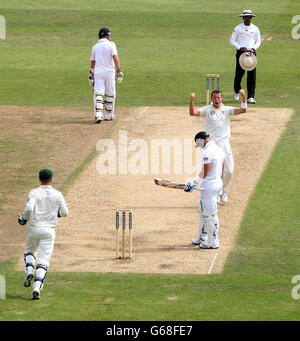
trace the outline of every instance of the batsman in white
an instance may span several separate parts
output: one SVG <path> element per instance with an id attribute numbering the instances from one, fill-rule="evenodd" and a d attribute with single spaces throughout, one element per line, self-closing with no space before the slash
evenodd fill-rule
<path id="1" fill-rule="evenodd" d="M 189 192 L 195 188 L 201 181 L 201 196 L 200 205 L 198 210 L 200 217 L 198 232 L 196 239 L 192 239 L 192 243 L 199 245 L 200 248 L 205 249 L 215 249 L 219 247 L 218 230 L 219 232 L 219 222 L 217 214 L 218 210 L 218 205 L 217 201 L 219 196 L 222 191 L 223 184 L 222 180 L 224 173 L 225 155 L 219 146 L 212 140 L 211 141 L 208 132 L 202 131 L 195 135 L 196 147 L 203 149 L 202 153 L 203 159 L 203 169 L 193 182 L 189 182 L 186 184 L 185 191 Z"/>
<path id="2" fill-rule="evenodd" d="M 58 217 L 64 217 L 68 215 L 68 210 L 62 193 L 54 189 L 51 185 L 52 184 L 53 172 L 48 169 L 42 169 L 39 173 L 39 179 L 42 185 L 30 191 L 25 209 L 23 215 L 19 215 L 18 219 L 19 225 L 25 225 L 29 218 L 29 225 L 26 240 L 26 248 L 24 253 L 25 271 L 26 276 L 24 282 L 24 287 L 30 287 L 32 279 L 34 279 L 32 295 L 32 299 L 39 299 L 41 291 L 43 287 L 45 278 L 50 264 L 50 259 L 54 248 L 55 236 L 55 229 Z"/>
<path id="3" fill-rule="evenodd" d="M 230 115 L 238 115 L 246 112 L 247 108 L 247 102 L 244 90 L 239 91 L 242 97 L 241 107 L 237 108 L 223 105 L 222 91 L 218 90 L 211 91 L 211 98 L 212 104 L 198 109 L 194 108 L 195 93 L 191 93 L 190 98 L 189 114 L 192 116 L 201 116 L 205 118 L 204 125 L 204 130 L 210 135 L 210 139 L 214 141 L 223 151 L 225 155 L 225 169 L 223 183 L 223 190 L 220 198 L 224 203 L 228 201 L 228 190 L 233 177 L 234 167 L 234 161 L 230 145 L 230 139 L 231 135 L 230 126 Z"/>
<path id="4" fill-rule="evenodd" d="M 119 82 L 123 79 L 123 74 L 120 67 L 120 63 L 117 51 L 116 44 L 110 40 L 111 33 L 108 28 L 101 28 L 99 32 L 99 41 L 93 46 L 91 54 L 91 66 L 89 79 L 91 84 L 94 86 L 94 111 L 95 123 L 102 123 L 104 111 L 105 111 L 105 120 L 110 120 L 114 119 L 114 111 L 116 95 L 115 80 Z M 115 66 L 118 72 L 115 75 Z"/>

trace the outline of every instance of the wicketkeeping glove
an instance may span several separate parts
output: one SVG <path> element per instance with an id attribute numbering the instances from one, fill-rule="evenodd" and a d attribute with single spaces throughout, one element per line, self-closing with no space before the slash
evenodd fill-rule
<path id="1" fill-rule="evenodd" d="M 21 225 L 25 225 L 27 222 L 26 218 L 25 220 L 22 214 L 21 213 L 18 217 L 18 223 Z"/>
<path id="2" fill-rule="evenodd" d="M 184 190 L 184 191 L 189 192 L 193 190 L 196 186 L 194 183 L 190 182 L 188 182 L 185 187 Z"/>

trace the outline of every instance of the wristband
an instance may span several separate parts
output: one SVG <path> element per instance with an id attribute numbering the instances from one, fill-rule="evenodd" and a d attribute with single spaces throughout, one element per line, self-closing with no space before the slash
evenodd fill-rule
<path id="1" fill-rule="evenodd" d="M 243 109 L 247 109 L 247 102 L 241 102 L 241 108 Z"/>
<path id="2" fill-rule="evenodd" d="M 193 180 L 193 183 L 197 185 L 198 184 L 200 183 L 202 179 L 201 178 L 199 175 Z"/>

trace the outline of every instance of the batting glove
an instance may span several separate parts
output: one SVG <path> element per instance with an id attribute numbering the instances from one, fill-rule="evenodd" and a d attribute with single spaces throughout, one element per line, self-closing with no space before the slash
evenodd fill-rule
<path id="1" fill-rule="evenodd" d="M 123 79 L 124 75 L 122 71 L 121 70 L 121 69 L 117 71 L 115 78 L 118 83 L 121 83 Z"/>
<path id="2" fill-rule="evenodd" d="M 25 225 L 27 222 L 26 218 L 25 220 L 23 216 L 24 215 L 19 215 L 18 218 L 18 223 L 21 225 Z"/>
<path id="3" fill-rule="evenodd" d="M 92 70 L 90 70 L 90 73 L 88 79 L 89 79 L 89 83 L 90 85 L 94 85 L 94 74 Z"/>
<path id="4" fill-rule="evenodd" d="M 184 191 L 189 192 L 193 190 L 196 186 L 194 183 L 190 182 L 188 182 L 185 187 L 184 190 Z"/>

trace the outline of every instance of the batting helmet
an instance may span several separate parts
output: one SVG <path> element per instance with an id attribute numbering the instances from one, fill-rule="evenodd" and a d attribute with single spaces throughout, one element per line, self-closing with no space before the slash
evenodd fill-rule
<path id="1" fill-rule="evenodd" d="M 99 38 L 102 38 L 108 35 L 109 37 L 111 33 L 109 29 L 104 27 L 105 28 L 101 28 L 99 32 Z"/>
<path id="2" fill-rule="evenodd" d="M 201 131 L 197 133 L 194 138 L 195 142 L 199 139 L 205 139 L 209 138 L 210 135 L 206 132 L 205 131 Z"/>
<path id="3" fill-rule="evenodd" d="M 202 150 L 204 147 L 204 140 L 206 140 L 210 136 L 207 132 L 203 131 L 201 131 L 197 133 L 194 138 L 196 144 L 195 148 L 200 147 Z"/>

